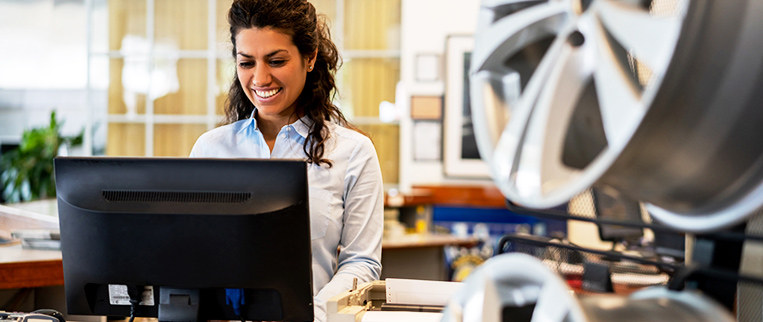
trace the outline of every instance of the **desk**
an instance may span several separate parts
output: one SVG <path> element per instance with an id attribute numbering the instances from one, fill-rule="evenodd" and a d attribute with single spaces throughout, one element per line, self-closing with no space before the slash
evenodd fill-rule
<path id="1" fill-rule="evenodd" d="M 385 239 L 383 241 L 382 249 L 386 250 L 407 249 L 416 248 L 441 247 L 450 245 L 470 247 L 474 246 L 478 243 L 478 238 L 471 237 L 463 238 L 452 235 L 438 234 L 407 234 L 393 240 Z"/>
<path id="2" fill-rule="evenodd" d="M 427 234 L 407 234 L 391 240 L 384 239 L 382 247 L 382 259 L 383 269 L 382 278 L 391 277 L 437 280 L 447 280 L 443 247 L 450 245 L 471 247 L 477 244 L 478 240 L 474 238 L 460 238 L 449 235 Z M 40 287 L 44 286 L 63 285 L 61 253 L 57 251 L 33 250 L 23 249 L 18 245 L 0 247 L 0 289 Z M 10 230 L 34 228 L 58 228 L 58 220 L 55 209 L 55 199 L 19 204 L 11 206 L 0 205 L 0 234 L 10 235 Z"/>
<path id="3" fill-rule="evenodd" d="M 8 246 L 0 246 L 0 289 L 28 288 L 64 285 L 61 251 L 21 249 L 20 244 Z"/>
<path id="4" fill-rule="evenodd" d="M 59 286 L 64 284 L 62 263 L 60 251 L 22 249 L 20 244 L 5 246 L 0 246 L 0 289 L 29 288 L 52 286 Z M 18 229 L 58 229 L 58 220 L 55 209 L 55 199 L 18 204 L 13 206 L 0 205 L 0 235 L 6 238 L 10 236 L 10 231 Z"/>
<path id="5" fill-rule="evenodd" d="M 450 235 L 426 234 L 408 234 L 391 240 L 383 240 L 382 247 L 382 272 L 381 279 L 392 278 L 402 278 L 432 280 L 449 280 L 445 263 L 443 247 L 448 246 L 455 246 L 474 247 L 478 242 L 477 238 L 461 238 Z"/>
<path id="6" fill-rule="evenodd" d="M 23 229 L 58 229 L 59 225 L 56 200 L 54 199 L 43 200 L 25 203 L 13 204 L 12 206 L 0 204 L 0 237 L 9 238 L 12 230 Z"/>

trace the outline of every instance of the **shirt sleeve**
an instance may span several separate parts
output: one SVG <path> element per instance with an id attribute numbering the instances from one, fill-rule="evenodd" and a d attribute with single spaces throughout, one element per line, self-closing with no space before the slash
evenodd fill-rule
<path id="1" fill-rule="evenodd" d="M 315 297 L 316 315 L 316 321 L 325 321 L 326 317 L 325 308 L 326 302 L 332 297 L 351 288 L 353 283 L 353 279 L 357 278 L 359 284 L 380 279 L 381 269 L 381 250 L 383 230 L 383 184 L 380 166 L 376 152 L 370 139 L 363 137 L 351 155 L 345 176 L 344 185 L 344 206 L 343 225 L 339 248 L 337 272 L 328 284 L 324 286 Z"/>
<path id="2" fill-rule="evenodd" d="M 191 150 L 189 157 L 191 158 L 195 158 L 204 157 L 204 153 L 203 151 L 205 144 L 204 134 L 202 136 L 198 138 Z"/>

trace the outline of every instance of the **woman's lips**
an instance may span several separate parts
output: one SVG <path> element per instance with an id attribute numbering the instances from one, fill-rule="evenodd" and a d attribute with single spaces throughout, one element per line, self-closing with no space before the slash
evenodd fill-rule
<path id="1" fill-rule="evenodd" d="M 284 88 L 281 87 L 267 90 L 259 90 L 253 89 L 253 91 L 259 98 L 266 99 L 270 98 L 274 96 L 279 93 Z"/>

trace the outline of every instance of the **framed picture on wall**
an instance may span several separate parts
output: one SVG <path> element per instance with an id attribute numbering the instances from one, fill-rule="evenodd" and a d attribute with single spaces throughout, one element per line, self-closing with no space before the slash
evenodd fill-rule
<path id="1" fill-rule="evenodd" d="M 470 35 L 451 35 L 446 38 L 445 65 L 445 97 L 443 125 L 443 158 L 445 177 L 489 178 L 489 172 L 487 164 L 481 160 L 474 134 L 471 112 L 469 78 L 469 71 L 472 51 L 474 46 L 474 38 Z"/>

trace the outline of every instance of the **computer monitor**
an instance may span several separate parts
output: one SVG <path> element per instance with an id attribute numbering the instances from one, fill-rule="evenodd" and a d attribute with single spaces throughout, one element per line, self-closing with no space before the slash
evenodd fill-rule
<path id="1" fill-rule="evenodd" d="M 616 190 L 607 186 L 591 188 L 596 216 L 598 219 L 613 220 L 625 223 L 643 223 L 640 203 L 627 197 Z M 598 224 L 600 240 L 617 242 L 626 241 L 632 241 L 644 236 L 643 228 L 625 225 L 603 224 Z"/>
<path id="2" fill-rule="evenodd" d="M 55 159 L 55 168 L 67 308 L 69 314 L 123 316 L 132 315 L 128 294 L 144 293 L 143 301 L 135 309 L 134 316 L 158 317 L 160 321 L 188 321 L 218 319 L 313 321 L 313 299 L 307 169 L 305 161 L 288 160 L 69 157 Z M 239 316 L 226 300 L 226 290 L 243 290 L 244 299 Z"/>
<path id="3" fill-rule="evenodd" d="M 685 259 L 685 236 L 683 233 L 663 231 L 654 231 L 654 249 L 655 255 L 662 257 L 669 257 L 676 261 L 683 262 Z"/>

